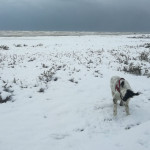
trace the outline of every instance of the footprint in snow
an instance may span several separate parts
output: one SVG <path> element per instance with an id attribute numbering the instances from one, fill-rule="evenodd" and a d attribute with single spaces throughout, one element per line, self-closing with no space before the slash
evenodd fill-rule
<path id="1" fill-rule="evenodd" d="M 114 119 L 110 118 L 105 118 L 104 121 L 112 121 Z"/>
<path id="2" fill-rule="evenodd" d="M 82 128 L 79 128 L 74 130 L 77 132 L 82 132 L 86 129 Z"/>
<path id="3" fill-rule="evenodd" d="M 140 125 L 142 123 L 138 123 L 134 124 L 131 124 L 126 126 L 125 129 L 126 130 L 128 130 L 132 128 L 133 127 Z"/>
<path id="4" fill-rule="evenodd" d="M 57 140 L 61 140 L 64 139 L 70 135 L 66 134 L 52 134 L 50 135 L 53 139 Z"/>

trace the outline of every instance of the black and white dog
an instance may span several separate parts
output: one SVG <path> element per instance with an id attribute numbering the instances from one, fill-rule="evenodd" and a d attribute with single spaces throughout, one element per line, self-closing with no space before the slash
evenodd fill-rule
<path id="1" fill-rule="evenodd" d="M 134 96 L 136 96 L 140 94 L 139 92 L 135 93 L 132 90 L 128 82 L 123 78 L 118 77 L 120 76 L 113 76 L 110 81 L 110 85 L 112 93 L 113 101 L 114 106 L 113 111 L 114 116 L 118 115 L 117 114 L 117 101 L 120 100 L 120 106 L 126 105 L 125 106 L 125 110 L 127 115 L 131 114 L 129 112 L 129 107 L 128 105 L 131 97 L 132 98 Z"/>

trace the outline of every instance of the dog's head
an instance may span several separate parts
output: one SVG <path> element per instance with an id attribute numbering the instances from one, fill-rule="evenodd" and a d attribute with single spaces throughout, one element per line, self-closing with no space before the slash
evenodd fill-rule
<path id="1" fill-rule="evenodd" d="M 139 92 L 135 93 L 131 90 L 129 89 L 126 90 L 123 90 L 122 93 L 122 99 L 125 103 L 129 98 L 134 98 L 132 97 L 137 96 L 141 94 Z"/>
<path id="2" fill-rule="evenodd" d="M 125 81 L 122 81 L 120 85 L 121 89 L 121 96 L 123 101 L 125 102 L 130 98 L 134 98 L 132 97 L 137 96 L 141 94 L 140 92 L 134 93 L 132 90 L 124 88 L 125 84 Z"/>

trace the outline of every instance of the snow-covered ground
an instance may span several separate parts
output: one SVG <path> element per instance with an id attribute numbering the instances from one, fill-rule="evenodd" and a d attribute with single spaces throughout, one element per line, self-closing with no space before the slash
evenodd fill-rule
<path id="1" fill-rule="evenodd" d="M 111 149 L 116 150 L 150 150 L 150 70 L 150 48 L 148 48 L 149 38 L 135 38 L 135 35 L 92 35 L 90 36 L 60 36 L 38 37 L 0 37 L 0 128 L 0 150 L 92 150 L 100 150 L 98 149 L 109 150 Z M 127 116 L 123 107 L 118 105 L 118 114 L 115 118 L 113 115 L 113 106 L 110 88 L 110 78 L 115 75 L 120 76 L 128 80 L 133 90 L 143 92 L 140 96 L 131 99 L 129 106 L 131 115 Z M 1 102 L 8 101 L 5 103 Z"/>

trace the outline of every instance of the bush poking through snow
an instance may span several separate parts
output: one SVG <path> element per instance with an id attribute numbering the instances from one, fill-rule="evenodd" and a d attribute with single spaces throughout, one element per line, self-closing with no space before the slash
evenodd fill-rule
<path id="1" fill-rule="evenodd" d="M 43 93 L 44 93 L 45 89 L 44 88 L 40 88 L 38 92 Z"/>
<path id="2" fill-rule="evenodd" d="M 35 56 L 34 58 L 30 58 L 28 61 L 28 62 L 32 62 L 32 61 L 36 60 Z"/>
<path id="3" fill-rule="evenodd" d="M 22 45 L 21 44 L 17 44 L 17 45 L 14 46 L 16 47 L 22 47 Z"/>
<path id="4" fill-rule="evenodd" d="M 40 43 L 41 44 L 36 45 L 40 47 L 44 45 Z"/>
<path id="5" fill-rule="evenodd" d="M 68 80 L 71 82 L 74 82 L 74 78 L 72 78 Z"/>
<path id="6" fill-rule="evenodd" d="M 126 65 L 123 69 L 123 71 L 133 74 L 138 75 L 142 75 L 141 68 L 141 66 L 134 66 L 132 63 L 128 66 L 130 67 L 126 67 Z"/>
<path id="7" fill-rule="evenodd" d="M 15 84 L 17 83 L 17 82 L 15 78 L 13 80 L 14 85 Z"/>
<path id="8" fill-rule="evenodd" d="M 53 67 L 47 71 L 45 71 L 40 75 L 42 76 L 39 76 L 40 81 L 42 81 L 46 82 L 46 83 L 51 81 L 53 79 L 56 72 L 56 68 L 55 70 Z"/>
<path id="9" fill-rule="evenodd" d="M 78 83 L 79 82 L 74 80 L 76 79 L 73 78 L 69 79 L 70 82 L 78 84 Z"/>
<path id="10" fill-rule="evenodd" d="M 44 68 L 48 68 L 48 66 L 44 64 L 42 64 L 43 69 Z"/>
<path id="11" fill-rule="evenodd" d="M 22 46 L 26 47 L 29 46 L 25 44 Z"/>
<path id="12" fill-rule="evenodd" d="M 9 47 L 5 45 L 2 45 L 1 44 L 0 49 L 5 50 L 9 50 Z"/>
<path id="13" fill-rule="evenodd" d="M 3 91 L 4 92 L 0 93 L 0 103 L 6 103 L 6 102 L 11 100 L 11 93 L 10 93 Z"/>
<path id="14" fill-rule="evenodd" d="M 56 77 L 55 76 L 54 81 L 57 81 L 58 79 L 58 77 Z"/>
<path id="15" fill-rule="evenodd" d="M 149 53 L 144 51 L 144 52 L 141 53 L 139 57 L 140 60 L 143 61 L 149 62 L 149 58 L 147 57 L 149 57 Z"/>
<path id="16" fill-rule="evenodd" d="M 150 43 L 146 43 L 145 46 L 145 48 L 150 48 Z"/>

